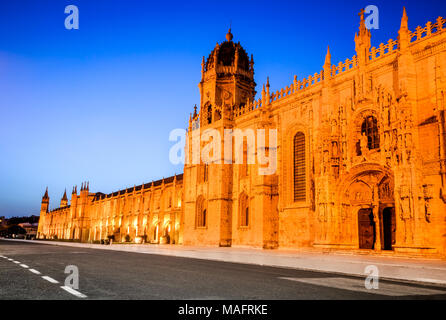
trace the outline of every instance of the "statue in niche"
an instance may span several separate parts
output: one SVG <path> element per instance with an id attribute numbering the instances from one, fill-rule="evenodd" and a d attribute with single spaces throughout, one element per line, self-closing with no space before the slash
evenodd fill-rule
<path id="1" fill-rule="evenodd" d="M 327 173 L 328 169 L 327 170 L 329 160 L 328 158 L 329 156 L 328 151 L 324 151 L 323 154 L 323 172 L 324 174 Z"/>
<path id="2" fill-rule="evenodd" d="M 331 135 L 333 136 L 337 134 L 337 124 L 336 120 L 333 120 L 331 124 Z"/>
<path id="3" fill-rule="evenodd" d="M 362 133 L 360 140 L 360 144 L 361 154 L 365 157 L 369 150 L 368 147 L 368 139 L 365 133 Z"/>
<path id="4" fill-rule="evenodd" d="M 389 139 L 390 140 L 389 134 L 390 133 L 386 132 L 384 134 L 384 151 L 387 152 L 390 150 L 390 143 Z"/>
<path id="5" fill-rule="evenodd" d="M 410 200 L 409 187 L 405 185 L 401 187 L 400 195 L 400 199 L 401 219 L 404 220 L 411 219 L 412 217 Z"/>
<path id="6" fill-rule="evenodd" d="M 336 141 L 335 140 L 332 144 L 332 156 L 333 158 L 337 158 L 338 156 L 338 145 Z"/>

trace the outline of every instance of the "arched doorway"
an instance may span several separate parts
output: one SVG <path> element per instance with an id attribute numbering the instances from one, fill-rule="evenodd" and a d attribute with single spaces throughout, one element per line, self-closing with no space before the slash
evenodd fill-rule
<path id="1" fill-rule="evenodd" d="M 344 239 L 351 239 L 351 245 L 359 249 L 372 250 L 392 250 L 395 240 L 395 234 L 396 226 L 394 210 L 394 187 L 393 176 L 390 171 L 376 164 L 362 164 L 352 169 L 350 175 L 345 178 L 344 182 L 340 182 L 346 187 L 342 193 L 341 204 L 341 215 L 343 223 L 348 225 L 341 228 L 340 233 L 346 232 L 338 237 Z"/>
<path id="2" fill-rule="evenodd" d="M 152 242 L 155 243 L 159 243 L 159 223 L 155 225 L 153 229 L 153 238 Z"/>
<path id="3" fill-rule="evenodd" d="M 383 246 L 382 247 L 383 250 L 393 250 L 393 246 L 395 243 L 396 226 L 395 211 L 393 207 L 387 207 L 383 209 L 382 214 L 382 242 Z"/>
<path id="4" fill-rule="evenodd" d="M 170 244 L 172 243 L 171 232 L 171 224 L 170 222 L 165 226 L 164 230 L 164 234 L 163 235 L 165 244 Z"/>

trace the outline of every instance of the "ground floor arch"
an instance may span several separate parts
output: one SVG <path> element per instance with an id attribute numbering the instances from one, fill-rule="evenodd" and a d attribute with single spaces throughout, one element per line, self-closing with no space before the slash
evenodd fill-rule
<path id="1" fill-rule="evenodd" d="M 396 240 L 396 223 L 395 212 L 394 181 L 393 174 L 388 170 L 378 165 L 361 165 L 344 179 L 342 191 L 340 195 L 341 218 L 351 226 L 345 228 L 349 232 L 350 240 L 352 247 L 363 250 L 392 250 Z"/>

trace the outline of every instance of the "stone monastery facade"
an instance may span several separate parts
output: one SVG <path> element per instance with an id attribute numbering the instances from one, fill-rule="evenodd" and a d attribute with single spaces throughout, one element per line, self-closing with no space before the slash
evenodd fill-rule
<path id="1" fill-rule="evenodd" d="M 74 187 L 70 205 L 65 194 L 58 209 L 48 211 L 49 200 L 47 192 L 42 200 L 38 238 L 73 239 L 83 241 L 99 241 L 113 236 L 115 241 L 126 241 L 216 246 L 245 246 L 269 248 L 312 248 L 383 251 L 413 254 L 446 256 L 446 107 L 446 20 L 441 17 L 413 31 L 408 30 L 408 19 L 405 9 L 397 39 L 372 48 L 370 31 L 366 27 L 362 11 L 359 30 L 354 38 L 356 55 L 338 64 L 332 64 L 329 49 L 321 71 L 302 80 L 295 78 L 292 84 L 276 92 L 270 91 L 269 80 L 263 87 L 260 99 L 255 100 L 254 63 L 240 44 L 232 41 L 233 37 L 230 30 L 224 42 L 220 43 L 202 63 L 202 77 L 199 87 L 201 96 L 200 107 L 190 118 L 187 134 L 186 155 L 192 159 L 192 137 L 195 130 L 216 129 L 223 138 L 225 129 L 277 129 L 277 148 L 263 150 L 277 153 L 277 169 L 273 174 L 259 175 L 260 163 L 226 164 L 223 149 L 212 163 L 185 162 L 184 174 L 108 194 L 90 193 L 88 184 L 82 186 L 79 195 Z M 244 147 L 244 160 L 248 152 Z"/>

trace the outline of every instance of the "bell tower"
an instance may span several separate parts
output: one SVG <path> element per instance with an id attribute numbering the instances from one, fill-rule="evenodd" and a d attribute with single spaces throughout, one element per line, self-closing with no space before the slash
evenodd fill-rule
<path id="1" fill-rule="evenodd" d="M 227 246 L 232 246 L 233 166 L 225 162 L 224 146 L 225 129 L 233 129 L 235 125 L 235 115 L 239 109 L 253 101 L 256 93 L 254 78 L 254 63 L 252 54 L 250 58 L 240 43 L 233 42 L 233 36 L 230 29 L 226 35 L 226 41 L 217 44 L 206 60 L 203 56 L 201 68 L 201 79 L 199 87 L 201 97 L 199 111 L 195 110 L 189 121 L 186 149 L 187 160 L 184 169 L 184 177 L 183 184 L 185 189 L 184 200 L 183 233 L 183 244 L 190 245 L 194 244 Z M 221 148 L 207 153 L 209 144 L 205 141 L 221 142 Z M 206 139 L 206 133 L 213 129 L 211 139 Z M 212 154 L 211 160 L 204 158 L 204 154 Z"/>
<path id="2" fill-rule="evenodd" d="M 49 201 L 48 188 L 47 186 L 44 196 L 42 197 L 40 215 L 38 226 L 37 234 L 38 238 L 42 238 L 46 237 L 43 235 L 49 230 L 46 230 L 46 219 L 49 209 Z"/>
<path id="3" fill-rule="evenodd" d="M 233 42 L 233 35 L 230 28 L 226 36 L 226 41 L 217 44 L 205 62 L 204 56 L 202 62 L 202 76 L 199 85 L 201 99 L 200 104 L 200 126 L 203 127 L 213 123 L 222 119 L 232 120 L 233 110 L 254 100 L 255 95 L 254 66 L 253 55 L 250 59 L 240 43 Z"/>
<path id="4" fill-rule="evenodd" d="M 63 197 L 61 199 L 60 204 L 60 208 L 63 208 L 68 206 L 68 200 L 66 192 L 66 188 L 63 195 Z"/>

